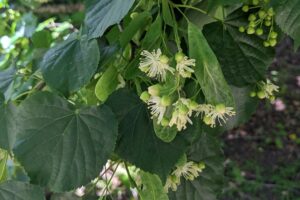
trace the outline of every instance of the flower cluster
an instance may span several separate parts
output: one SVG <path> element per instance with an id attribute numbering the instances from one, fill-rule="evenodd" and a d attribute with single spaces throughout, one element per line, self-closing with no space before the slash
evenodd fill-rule
<path id="1" fill-rule="evenodd" d="M 266 81 L 267 82 L 262 81 L 258 83 L 258 91 L 256 92 L 251 92 L 250 96 L 253 97 L 257 96 L 260 99 L 268 99 L 272 101 L 275 100 L 275 96 L 274 93 L 279 91 L 279 87 L 271 82 L 268 78 Z"/>
<path id="2" fill-rule="evenodd" d="M 167 56 L 163 55 L 160 49 L 159 49 L 151 53 L 147 51 L 143 51 L 139 68 L 151 78 L 158 80 L 160 83 L 148 87 L 148 90 L 143 92 L 140 97 L 144 102 L 148 104 L 148 107 L 151 112 L 152 119 L 156 120 L 157 124 L 167 127 L 176 127 L 179 132 L 186 129 L 188 124 L 193 124 L 192 119 L 193 114 L 198 117 L 201 114 L 205 123 L 211 127 L 215 127 L 217 123 L 221 125 L 226 121 L 228 117 L 235 115 L 232 107 L 227 107 L 223 104 L 214 105 L 206 104 L 199 104 L 195 101 L 181 96 L 182 92 L 182 88 L 180 79 L 190 78 L 194 72 L 195 61 L 194 59 L 190 59 L 181 52 L 175 55 L 176 67 L 174 68 L 169 65 L 169 59 Z M 178 80 L 174 90 L 168 91 L 163 83 L 167 78 L 167 74 L 172 74 L 168 78 Z"/>
<path id="3" fill-rule="evenodd" d="M 256 9 L 259 7 L 259 11 L 255 13 L 251 13 L 248 18 L 249 23 L 246 27 L 244 26 L 239 27 L 239 31 L 241 32 L 245 32 L 250 35 L 253 34 L 260 36 L 264 34 L 264 30 L 268 29 L 268 34 L 267 38 L 263 43 L 265 47 L 270 47 L 268 46 L 274 47 L 277 43 L 277 39 L 278 35 L 276 31 L 274 31 L 274 24 L 273 22 L 275 13 L 273 9 L 268 7 L 269 0 L 252 0 L 250 4 L 251 5 L 245 5 L 241 8 L 244 12 L 248 12 L 252 9 Z"/>
<path id="4" fill-rule="evenodd" d="M 201 172 L 205 169 L 205 165 L 203 162 L 197 163 L 196 163 L 192 161 L 188 161 L 183 164 L 179 165 L 176 166 L 176 168 L 168 177 L 165 185 L 164 188 L 167 193 L 170 188 L 171 188 L 172 191 L 176 191 L 178 186 L 179 184 L 180 186 L 180 181 L 181 177 L 185 178 L 187 180 L 192 181 L 199 176 Z"/>

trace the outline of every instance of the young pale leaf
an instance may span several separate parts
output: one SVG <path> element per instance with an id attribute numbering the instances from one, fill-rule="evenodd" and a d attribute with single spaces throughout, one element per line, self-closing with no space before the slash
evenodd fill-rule
<path id="1" fill-rule="evenodd" d="M 13 147 L 15 141 L 16 133 L 16 109 L 14 105 L 10 102 L 11 103 L 0 105 L 0 148 L 10 151 Z"/>
<path id="2" fill-rule="evenodd" d="M 217 56 L 219 60 L 225 77 L 228 83 L 239 87 L 244 86 L 255 83 L 258 81 L 263 79 L 267 68 L 271 64 L 274 53 L 274 50 L 271 48 L 267 48 L 263 46 L 263 39 L 257 36 L 253 35 L 251 36 L 244 33 L 239 32 L 238 27 L 240 22 L 236 21 L 236 17 L 231 20 L 229 19 L 225 25 L 218 22 L 212 23 L 204 26 L 203 33 L 212 48 Z M 240 15 L 237 16 L 241 17 Z"/>
<path id="3" fill-rule="evenodd" d="M 189 23 L 188 27 L 189 47 L 190 57 L 196 59 L 195 75 L 200 85 L 203 92 L 208 103 L 213 104 L 223 103 L 228 106 L 234 106 L 234 101 L 230 89 L 224 77 L 219 64 L 217 58 L 207 42 L 205 38 L 199 28 L 193 24 Z"/>
<path id="4" fill-rule="evenodd" d="M 276 22 L 283 31 L 294 39 L 296 48 L 300 46 L 300 1 L 298 0 L 280 0 L 280 3 L 275 7 L 276 15 L 275 13 L 276 18 Z"/>
<path id="5" fill-rule="evenodd" d="M 153 128 L 153 124 L 147 109 L 147 106 L 141 101 L 137 95 L 127 89 L 120 89 L 111 95 L 107 101 L 107 103 L 113 110 L 119 120 L 119 141 L 116 148 L 116 153 L 122 158 L 130 162 L 145 171 L 157 174 L 164 180 L 171 170 L 177 161 L 185 151 L 188 144 L 185 138 L 181 135 L 177 136 L 171 143 L 166 143 L 160 140 L 155 134 Z"/>
<path id="6" fill-rule="evenodd" d="M 87 24 L 88 31 L 88 35 L 89 39 L 94 38 L 101 37 L 107 28 L 112 25 L 120 22 L 128 12 L 132 6 L 134 2 L 134 0 L 100 0 L 102 1 L 97 0 L 93 0 L 89 5 L 87 8 L 87 11 L 85 21 L 86 26 Z"/>
<path id="7" fill-rule="evenodd" d="M 120 36 L 120 44 L 122 48 L 125 48 L 126 46 L 138 31 L 139 30 L 143 29 L 147 24 L 148 26 L 149 21 L 151 21 L 151 16 L 149 12 L 143 12 L 134 17 L 134 18 L 130 23 L 124 30 Z"/>
<path id="8" fill-rule="evenodd" d="M 95 88 L 95 93 L 98 99 L 103 102 L 107 99 L 109 95 L 114 92 L 118 84 L 118 73 L 114 66 L 109 66 L 109 67 L 103 74 L 98 81 Z"/>
<path id="9" fill-rule="evenodd" d="M 205 169 L 201 172 L 199 177 L 193 181 L 186 181 L 185 179 L 181 179 L 181 183 L 176 192 L 169 192 L 169 196 L 170 200 L 217 200 L 217 195 L 221 192 L 223 180 L 223 155 L 220 143 L 215 136 L 211 133 L 207 133 L 203 130 L 200 137 L 197 142 L 192 145 L 188 153 L 188 160 L 205 163 Z"/>
<path id="10" fill-rule="evenodd" d="M 117 136 L 117 121 L 113 113 L 107 106 L 95 107 L 89 107 L 81 109 L 75 109 L 74 106 L 67 101 L 59 97 L 47 92 L 40 92 L 24 101 L 20 106 L 18 114 L 18 127 L 20 127 L 14 152 L 19 161 L 23 165 L 31 180 L 31 182 L 48 188 L 52 191 L 67 191 L 85 184 L 98 175 L 114 148 Z"/>
<path id="11" fill-rule="evenodd" d="M 96 39 L 88 40 L 86 36 L 79 38 L 74 35 L 65 41 L 57 45 L 48 51 L 44 56 L 42 70 L 43 76 L 47 84 L 51 87 L 65 94 L 69 92 L 73 92 L 79 89 L 87 83 L 91 78 L 95 72 L 98 66 L 100 55 L 98 45 Z"/>
<path id="12" fill-rule="evenodd" d="M 168 196 L 164 190 L 162 183 L 159 177 L 156 175 L 141 171 L 140 173 L 141 179 L 143 186 L 139 194 L 141 198 L 141 200 L 169 200 Z"/>
<path id="13" fill-rule="evenodd" d="M 31 185 L 27 183 L 16 181 L 6 181 L 8 182 L 1 183 L 0 186 L 0 199 L 3 200 L 45 200 L 45 197 L 43 189 L 37 186 Z"/>

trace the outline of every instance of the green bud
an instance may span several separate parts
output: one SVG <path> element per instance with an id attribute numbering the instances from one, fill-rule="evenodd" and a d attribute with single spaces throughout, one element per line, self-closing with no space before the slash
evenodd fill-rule
<path id="1" fill-rule="evenodd" d="M 160 95 L 161 85 L 159 84 L 158 84 L 148 87 L 148 93 L 152 96 L 159 96 Z"/>
<path id="2" fill-rule="evenodd" d="M 220 104 L 216 105 L 216 111 L 219 113 L 225 113 L 226 111 L 226 106 L 223 104 Z"/>
<path id="3" fill-rule="evenodd" d="M 269 16 L 273 16 L 275 14 L 273 8 L 269 8 L 267 12 Z"/>
<path id="4" fill-rule="evenodd" d="M 254 14 L 250 14 L 248 18 L 249 21 L 255 21 L 256 20 L 256 16 Z"/>
<path id="5" fill-rule="evenodd" d="M 250 94 L 250 97 L 255 97 L 256 96 L 256 92 L 252 91 Z"/>
<path id="6" fill-rule="evenodd" d="M 163 127 L 167 127 L 169 124 L 169 120 L 168 119 L 164 117 L 161 122 L 161 124 Z"/>
<path id="7" fill-rule="evenodd" d="M 271 44 L 267 41 L 264 41 L 263 45 L 266 47 L 269 47 L 270 45 Z"/>
<path id="8" fill-rule="evenodd" d="M 269 42 L 271 47 L 275 47 L 277 43 L 277 40 L 275 39 L 270 39 L 270 41 Z"/>
<path id="9" fill-rule="evenodd" d="M 243 12 L 248 12 L 249 10 L 249 6 L 248 5 L 244 5 L 242 8 Z"/>
<path id="10" fill-rule="evenodd" d="M 198 103 L 194 101 L 190 101 L 188 107 L 193 110 L 197 108 L 198 107 Z"/>
<path id="11" fill-rule="evenodd" d="M 185 56 L 182 52 L 178 52 L 177 54 L 176 52 L 175 59 L 177 63 L 181 62 L 184 58 Z"/>
<path id="12" fill-rule="evenodd" d="M 271 21 L 267 20 L 263 23 L 266 24 L 264 25 L 268 27 L 272 25 Z"/>
<path id="13" fill-rule="evenodd" d="M 181 104 L 179 108 L 179 113 L 182 114 L 187 114 L 189 111 L 189 109 L 186 105 L 182 104 Z"/>
<path id="14" fill-rule="evenodd" d="M 250 35 L 255 33 L 255 29 L 251 27 L 250 26 L 247 30 L 247 34 L 249 34 Z"/>
<path id="15" fill-rule="evenodd" d="M 265 17 L 266 16 L 266 12 L 262 10 L 261 9 L 258 13 L 259 18 L 261 18 L 261 19 Z"/>
<path id="16" fill-rule="evenodd" d="M 271 96 L 269 99 L 271 100 L 269 101 L 274 101 L 275 100 L 275 96 Z"/>
<path id="17" fill-rule="evenodd" d="M 161 55 L 159 59 L 161 60 L 159 61 L 165 64 L 167 64 L 169 62 L 169 58 L 165 55 Z"/>
<path id="18" fill-rule="evenodd" d="M 252 4 L 254 5 L 258 5 L 259 4 L 259 0 L 252 0 Z"/>
<path id="19" fill-rule="evenodd" d="M 212 123 L 212 118 L 208 116 L 204 116 L 203 121 L 206 125 L 211 125 Z"/>
<path id="20" fill-rule="evenodd" d="M 198 162 L 198 166 L 201 170 L 205 169 L 205 163 L 204 162 L 200 162 L 199 164 Z"/>
<path id="21" fill-rule="evenodd" d="M 162 106 L 165 106 L 166 107 L 171 105 L 172 104 L 172 100 L 170 96 L 165 95 L 165 96 L 162 97 L 161 102 Z"/>
<path id="22" fill-rule="evenodd" d="M 244 31 L 245 33 L 245 29 L 242 25 L 240 28 L 239 26 L 239 31 L 243 33 Z"/>
<path id="23" fill-rule="evenodd" d="M 257 91 L 257 95 L 259 99 L 264 99 L 266 97 L 264 92 L 263 91 L 259 91 L 258 93 Z"/>
<path id="24" fill-rule="evenodd" d="M 259 36 L 263 34 L 263 29 L 260 28 L 256 30 L 256 35 L 258 35 Z"/>
<path id="25" fill-rule="evenodd" d="M 274 39 L 276 39 L 278 36 L 277 32 L 272 31 L 270 34 L 270 37 Z"/>
<path id="26" fill-rule="evenodd" d="M 249 27 L 255 28 L 256 27 L 256 23 L 253 21 L 252 20 L 249 24 Z"/>
<path id="27" fill-rule="evenodd" d="M 130 18 L 133 19 L 134 19 L 139 15 L 138 12 L 134 12 L 130 14 Z"/>
<path id="28" fill-rule="evenodd" d="M 140 99 L 144 102 L 147 103 L 147 102 L 150 98 L 150 94 L 146 91 L 145 91 L 140 95 Z"/>

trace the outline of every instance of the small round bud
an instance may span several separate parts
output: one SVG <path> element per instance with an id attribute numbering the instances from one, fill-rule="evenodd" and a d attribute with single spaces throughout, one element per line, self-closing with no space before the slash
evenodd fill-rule
<path id="1" fill-rule="evenodd" d="M 185 105 L 181 104 L 183 105 L 180 105 L 179 109 L 179 113 L 182 114 L 187 114 L 189 112 L 189 108 Z"/>
<path id="2" fill-rule="evenodd" d="M 185 56 L 182 52 L 178 52 L 177 54 L 176 52 L 175 59 L 177 63 L 181 62 L 184 58 Z"/>
<path id="3" fill-rule="evenodd" d="M 263 45 L 265 46 L 263 47 L 269 47 L 270 45 L 271 44 L 267 41 L 264 41 Z"/>
<path id="4" fill-rule="evenodd" d="M 225 113 L 226 111 L 226 106 L 223 104 L 220 104 L 216 105 L 216 111 L 219 113 Z"/>
<path id="5" fill-rule="evenodd" d="M 255 97 L 256 96 L 256 92 L 252 91 L 250 94 L 250 97 Z"/>
<path id="6" fill-rule="evenodd" d="M 259 4 L 259 0 L 252 0 L 252 4 L 254 5 L 258 5 Z"/>
<path id="7" fill-rule="evenodd" d="M 256 30 L 256 35 L 258 35 L 259 36 L 263 34 L 263 29 L 260 28 Z"/>
<path id="8" fill-rule="evenodd" d="M 269 42 L 271 47 L 275 47 L 277 43 L 277 40 L 275 39 L 270 39 L 270 41 Z"/>
<path id="9" fill-rule="evenodd" d="M 169 62 L 169 58 L 165 55 L 161 55 L 159 59 L 161 60 L 159 61 L 165 64 L 167 64 Z"/>
<path id="10" fill-rule="evenodd" d="M 249 34 L 250 35 L 255 33 L 255 29 L 251 27 L 250 26 L 247 30 L 247 34 Z"/>
<path id="11" fill-rule="evenodd" d="M 258 13 L 259 18 L 263 19 L 266 15 L 266 12 L 264 10 L 260 10 Z"/>
<path id="12" fill-rule="evenodd" d="M 248 5 L 244 5 L 242 8 L 243 13 L 244 12 L 248 12 L 249 10 L 249 6 Z"/>
<path id="13" fill-rule="evenodd" d="M 267 26 L 268 27 L 272 25 L 271 21 L 270 20 L 266 20 L 264 23 L 266 27 Z"/>
<path id="14" fill-rule="evenodd" d="M 256 27 L 256 23 L 254 21 L 250 21 L 252 22 L 249 22 L 249 27 L 255 28 Z"/>
<path id="15" fill-rule="evenodd" d="M 164 127 L 167 127 L 169 124 L 169 120 L 168 119 L 164 117 L 161 121 L 161 125 Z"/>
<path id="16" fill-rule="evenodd" d="M 161 85 L 157 84 L 149 87 L 148 88 L 148 93 L 152 96 L 159 96 L 160 95 Z"/>
<path id="17" fill-rule="evenodd" d="M 130 18 L 133 19 L 134 19 L 139 15 L 138 12 L 134 12 L 130 14 Z"/>
<path id="18" fill-rule="evenodd" d="M 243 33 L 244 31 L 245 33 L 245 29 L 242 25 L 240 28 L 239 26 L 239 31 Z"/>
<path id="19" fill-rule="evenodd" d="M 208 116 L 204 116 L 203 121 L 206 125 L 211 125 L 213 123 L 212 118 Z"/>
<path id="20" fill-rule="evenodd" d="M 150 94 L 146 91 L 145 91 L 140 95 L 140 99 L 144 102 L 147 103 L 147 102 L 150 98 Z"/>
<path id="21" fill-rule="evenodd" d="M 171 97 L 170 97 L 166 95 L 164 95 L 161 99 L 161 105 L 165 107 L 170 106 L 172 104 L 172 100 Z"/>
<path id="22" fill-rule="evenodd" d="M 204 162 L 200 162 L 199 164 L 198 162 L 198 166 L 201 170 L 205 169 L 205 163 Z"/>
<path id="23" fill-rule="evenodd" d="M 256 16 L 254 14 L 250 14 L 248 18 L 249 21 L 255 21 L 256 20 Z"/>
<path id="24" fill-rule="evenodd" d="M 270 99 L 270 101 L 275 101 L 275 96 L 272 96 L 268 99 Z"/>
<path id="25" fill-rule="evenodd" d="M 263 91 L 259 91 L 258 93 L 257 91 L 257 95 L 259 99 L 264 99 L 266 97 L 264 92 Z"/>
<path id="26" fill-rule="evenodd" d="M 278 33 L 273 31 L 270 33 L 270 37 L 274 39 L 276 39 L 278 37 Z"/>
<path id="27" fill-rule="evenodd" d="M 267 12 L 267 13 L 269 16 L 273 16 L 275 14 L 273 8 L 269 8 Z"/>
<path id="28" fill-rule="evenodd" d="M 198 103 L 194 101 L 190 101 L 188 107 L 193 110 L 194 110 L 198 107 Z"/>

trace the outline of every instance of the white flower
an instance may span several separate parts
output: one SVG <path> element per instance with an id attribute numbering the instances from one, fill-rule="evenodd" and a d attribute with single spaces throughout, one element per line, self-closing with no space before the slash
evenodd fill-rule
<path id="1" fill-rule="evenodd" d="M 164 187 L 165 192 L 169 192 L 168 191 L 170 187 L 172 191 L 176 191 L 178 186 L 180 183 L 180 178 L 174 175 L 169 175 L 171 176 L 168 176 L 166 183 Z"/>
<path id="2" fill-rule="evenodd" d="M 190 180 L 191 181 L 198 177 L 199 175 L 203 170 L 205 165 L 201 164 L 203 163 L 199 164 L 195 163 L 195 162 L 190 161 L 181 166 L 177 166 L 176 170 L 171 174 L 176 175 L 174 176 L 179 177 L 183 176 L 186 180 Z"/>
<path id="3" fill-rule="evenodd" d="M 176 69 L 183 78 L 190 78 L 192 73 L 194 73 L 194 69 L 190 68 L 195 66 L 195 59 L 188 59 L 187 55 L 186 57 L 185 55 L 178 63 L 177 61 Z"/>
<path id="4" fill-rule="evenodd" d="M 260 83 L 260 87 L 261 91 L 259 92 L 258 93 L 258 97 L 263 98 L 267 98 L 271 99 L 274 95 L 274 92 L 278 92 L 279 91 L 279 87 L 271 82 L 268 78 L 266 82 L 262 82 Z"/>
<path id="5" fill-rule="evenodd" d="M 148 101 L 148 106 L 151 111 L 152 118 L 157 117 L 157 124 L 160 124 L 163 118 L 166 111 L 166 106 L 162 105 L 161 98 L 157 96 L 151 96 L 149 100 Z"/>
<path id="6" fill-rule="evenodd" d="M 162 53 L 160 49 L 155 50 L 151 53 L 148 51 L 145 50 L 140 54 L 145 57 L 140 59 L 139 69 L 144 72 L 150 77 L 152 78 L 156 78 L 160 81 L 165 81 L 167 72 L 168 71 L 172 73 L 174 73 L 175 69 L 174 69 L 168 65 L 168 59 L 166 56 L 162 55 Z"/>
<path id="7" fill-rule="evenodd" d="M 187 123 L 193 124 L 191 119 L 190 118 L 192 114 L 193 110 L 189 108 L 189 104 L 190 100 L 188 99 L 181 98 L 174 104 L 173 104 L 175 107 L 175 109 L 172 114 L 172 117 L 170 121 L 169 126 L 171 127 L 174 125 L 176 125 L 178 132 L 187 128 Z"/>
<path id="8" fill-rule="evenodd" d="M 204 121 L 206 124 L 212 126 L 210 127 L 215 127 L 217 121 L 221 126 L 224 122 L 225 123 L 228 118 L 228 117 L 233 116 L 236 114 L 233 107 L 227 107 L 223 104 L 219 104 L 217 105 L 212 107 L 212 108 L 209 113 L 205 115 L 204 120 Z"/>
<path id="9" fill-rule="evenodd" d="M 208 115 L 211 111 L 213 108 L 213 106 L 209 104 L 200 104 L 196 107 L 195 112 L 196 110 L 196 114 L 197 118 L 200 114 L 203 115 Z"/>

